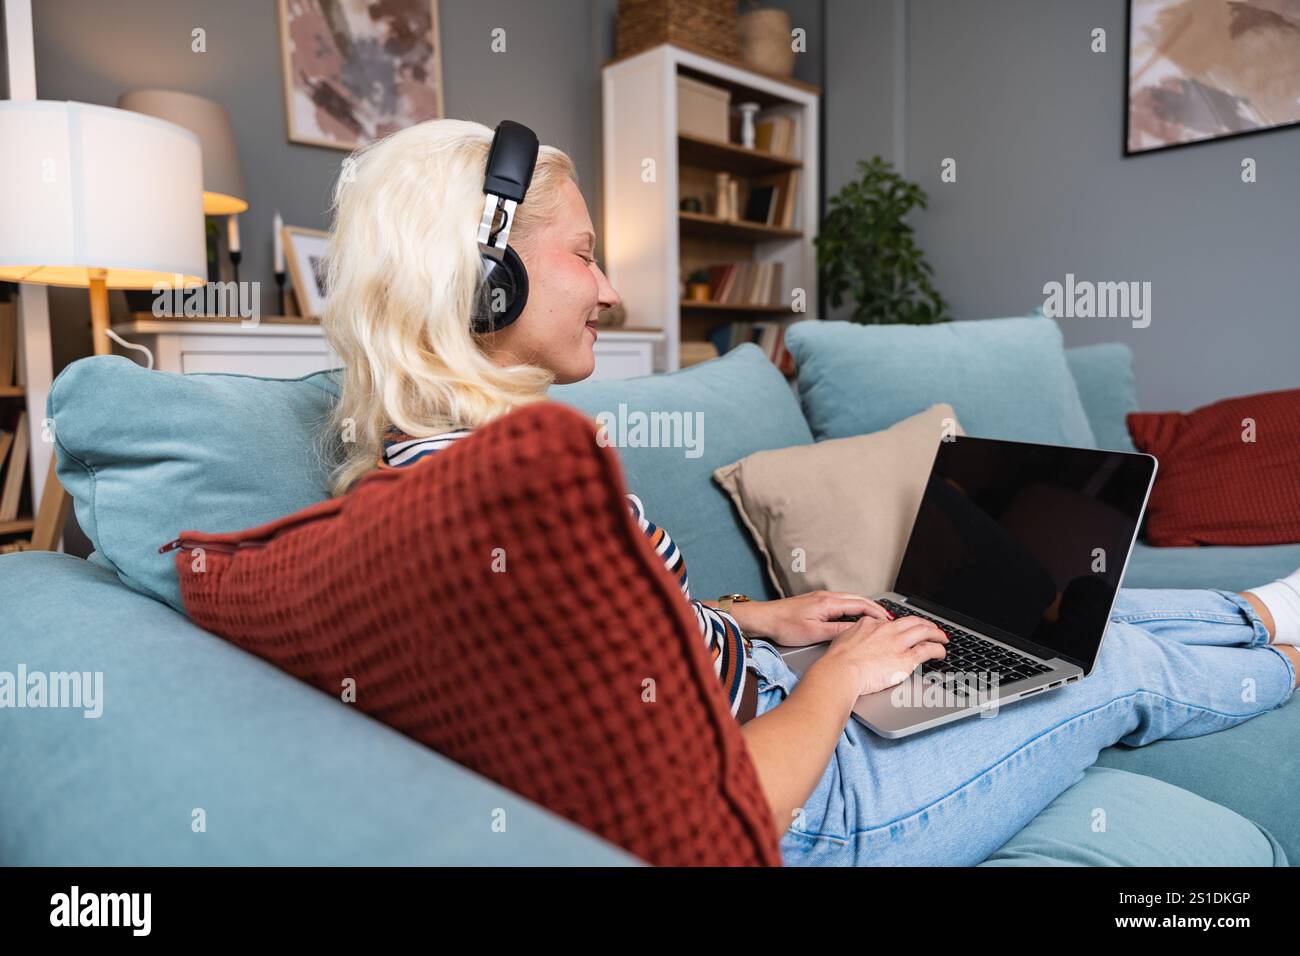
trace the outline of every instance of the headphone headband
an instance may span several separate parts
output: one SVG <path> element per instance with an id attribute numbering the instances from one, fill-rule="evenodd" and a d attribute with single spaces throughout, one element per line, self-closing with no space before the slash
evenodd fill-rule
<path id="1" fill-rule="evenodd" d="M 540 144 L 535 133 L 526 126 L 510 120 L 504 120 L 497 126 L 487 161 L 483 192 L 495 195 L 522 203 L 532 178 Z"/>

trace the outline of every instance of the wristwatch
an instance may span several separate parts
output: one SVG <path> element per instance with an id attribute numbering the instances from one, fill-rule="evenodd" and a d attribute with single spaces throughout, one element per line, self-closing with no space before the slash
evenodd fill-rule
<path id="1" fill-rule="evenodd" d="M 720 609 L 726 613 L 730 613 L 733 603 L 741 603 L 750 601 L 749 597 L 742 593 L 730 593 L 720 596 L 718 599 L 720 605 Z"/>

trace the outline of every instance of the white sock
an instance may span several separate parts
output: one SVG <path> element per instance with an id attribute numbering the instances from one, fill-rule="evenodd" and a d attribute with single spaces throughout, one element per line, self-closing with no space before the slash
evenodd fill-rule
<path id="1" fill-rule="evenodd" d="M 1300 568 L 1289 576 L 1261 586 L 1249 589 L 1267 608 L 1275 621 L 1275 634 L 1272 643 L 1300 646 Z"/>

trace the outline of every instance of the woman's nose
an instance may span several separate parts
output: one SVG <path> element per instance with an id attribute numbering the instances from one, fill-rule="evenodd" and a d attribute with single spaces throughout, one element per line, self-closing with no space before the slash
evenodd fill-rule
<path id="1" fill-rule="evenodd" d="M 616 307 L 621 303 L 621 298 L 606 276 L 603 270 L 597 267 L 600 278 L 598 291 L 602 309 L 608 309 Z"/>

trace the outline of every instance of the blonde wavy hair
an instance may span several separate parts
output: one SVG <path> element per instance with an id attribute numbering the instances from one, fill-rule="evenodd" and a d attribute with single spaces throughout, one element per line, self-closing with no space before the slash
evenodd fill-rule
<path id="1" fill-rule="evenodd" d="M 493 130 L 476 122 L 440 118 L 412 126 L 354 151 L 335 187 L 332 204 L 333 222 L 325 260 L 328 295 L 322 318 L 323 334 L 343 363 L 341 396 L 324 428 L 331 494 L 343 494 L 376 465 L 389 424 L 415 437 L 482 425 L 520 406 L 545 399 L 555 373 L 530 364 L 496 365 L 482 347 L 484 338 L 470 330 L 470 317 L 482 274 L 476 234 L 484 203 L 482 187 Z M 518 206 L 509 241 L 521 254 L 538 228 L 553 219 L 560 204 L 559 187 L 566 178 L 578 183 L 573 161 L 559 149 L 542 145 L 525 201 Z"/>

